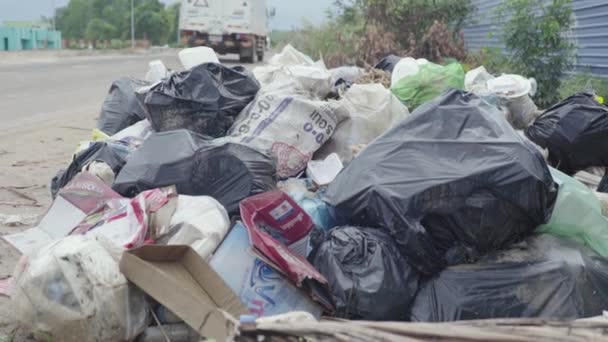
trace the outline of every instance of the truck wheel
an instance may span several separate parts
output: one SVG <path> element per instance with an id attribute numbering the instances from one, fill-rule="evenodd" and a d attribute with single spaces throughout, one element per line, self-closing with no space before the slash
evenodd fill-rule
<path id="1" fill-rule="evenodd" d="M 258 51 L 257 56 L 258 63 L 259 62 L 263 62 L 264 60 L 264 50 L 260 51 Z"/>
<path id="2" fill-rule="evenodd" d="M 253 46 L 252 48 L 242 51 L 244 50 L 242 50 L 239 55 L 239 61 L 242 63 L 254 63 L 255 53 Z"/>
<path id="3" fill-rule="evenodd" d="M 196 35 L 192 35 L 188 38 L 187 43 L 188 47 L 195 47 L 196 45 Z"/>

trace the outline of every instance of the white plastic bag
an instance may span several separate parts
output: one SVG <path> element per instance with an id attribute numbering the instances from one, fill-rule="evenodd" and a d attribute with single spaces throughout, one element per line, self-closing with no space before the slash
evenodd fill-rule
<path id="1" fill-rule="evenodd" d="M 148 308 L 144 293 L 129 283 L 120 271 L 118 264 L 120 252 L 109 243 L 99 238 L 79 235 L 70 236 L 51 243 L 25 259 L 17 267 L 15 278 L 15 285 L 12 296 L 16 317 L 21 324 L 30 328 L 41 340 L 64 341 L 131 341 L 147 326 Z"/>
<path id="2" fill-rule="evenodd" d="M 219 245 L 227 233 L 230 227 L 230 221 L 227 213 L 224 207 L 217 201 L 211 197 L 207 196 L 191 196 L 179 195 L 177 201 L 177 206 L 170 222 L 170 231 L 178 230 L 168 241 L 168 245 L 189 245 L 202 257 L 207 260 Z"/>
<path id="3" fill-rule="evenodd" d="M 155 83 L 165 78 L 169 75 L 169 71 L 161 60 L 155 60 L 150 62 L 149 63 L 149 69 L 145 76 L 145 80 L 151 83 Z"/>
<path id="4" fill-rule="evenodd" d="M 331 139 L 317 153 L 316 158 L 324 158 L 333 153 L 337 153 L 343 162 L 349 162 L 353 157 L 353 146 L 367 144 L 389 128 L 409 115 L 408 109 L 387 89 L 380 84 L 355 84 L 348 89 L 342 99 L 338 101 L 339 124 Z"/>
<path id="5" fill-rule="evenodd" d="M 395 66 L 392 73 L 391 78 L 391 88 L 400 80 L 405 77 L 415 75 L 419 72 L 419 64 L 415 59 L 410 57 L 406 57 L 401 59 Z"/>
<path id="6" fill-rule="evenodd" d="M 474 69 L 467 72 L 465 76 L 465 90 L 469 91 L 481 96 L 488 95 L 490 94 L 487 83 L 489 80 L 494 79 L 493 75 L 489 74 L 484 66 L 479 67 Z"/>
<path id="7" fill-rule="evenodd" d="M 286 66 L 301 65 L 299 64 L 312 65 L 316 63 L 308 56 L 294 48 L 291 44 L 287 44 L 280 53 L 276 54 L 271 58 L 269 59 L 268 64 L 273 65 Z"/>
<path id="8" fill-rule="evenodd" d="M 336 115 L 334 106 L 328 102 L 315 100 L 283 91 L 267 91 L 261 90 L 253 101 L 239 115 L 229 132 L 229 141 L 243 144 L 274 158 L 276 164 L 278 176 L 283 177 L 295 176 L 306 167 L 314 152 L 326 142 L 333 134 L 338 121 Z"/>
<path id="9" fill-rule="evenodd" d="M 266 91 L 283 90 L 289 89 L 292 94 L 299 94 L 303 96 L 319 98 L 324 98 L 331 90 L 332 82 L 332 75 L 326 68 L 322 61 L 315 62 L 307 56 L 298 51 L 290 45 L 287 45 L 282 52 L 271 58 L 268 65 L 254 68 L 253 73 L 255 77 L 260 83 Z"/>

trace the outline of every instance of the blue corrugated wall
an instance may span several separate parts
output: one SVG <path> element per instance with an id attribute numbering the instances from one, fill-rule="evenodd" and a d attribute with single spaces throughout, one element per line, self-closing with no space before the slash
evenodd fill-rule
<path id="1" fill-rule="evenodd" d="M 575 16 L 575 22 L 572 32 L 572 38 L 578 46 L 578 60 L 576 64 L 576 71 L 589 71 L 594 74 L 608 77 L 608 0 L 571 0 Z M 483 47 L 502 47 L 500 36 L 500 29 L 496 24 L 495 9 L 503 0 L 472 0 L 478 9 L 471 23 L 464 31 L 465 39 L 467 46 L 470 50 L 478 50 Z"/>

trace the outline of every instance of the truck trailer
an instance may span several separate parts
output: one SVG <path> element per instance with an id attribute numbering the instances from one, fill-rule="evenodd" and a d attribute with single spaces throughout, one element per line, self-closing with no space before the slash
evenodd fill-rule
<path id="1" fill-rule="evenodd" d="M 181 41 L 191 47 L 198 46 L 207 46 L 213 48 L 218 54 L 237 53 L 241 62 L 251 63 L 263 60 L 266 47 L 267 27 L 267 10 L 265 0 L 182 0 L 181 4 L 179 25 Z"/>

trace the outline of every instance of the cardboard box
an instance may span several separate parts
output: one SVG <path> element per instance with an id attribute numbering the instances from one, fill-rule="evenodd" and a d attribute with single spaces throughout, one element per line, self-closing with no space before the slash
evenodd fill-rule
<path id="1" fill-rule="evenodd" d="M 161 304 L 170 310 L 203 336 L 218 341 L 224 341 L 230 336 L 232 321 L 225 314 L 229 314 L 234 319 L 238 320 L 241 314 L 247 313 L 246 309 L 235 294 L 215 271 L 189 246 L 174 246 L 148 245 L 139 248 L 124 252 L 120 264 L 120 269 L 128 279 Z"/>

